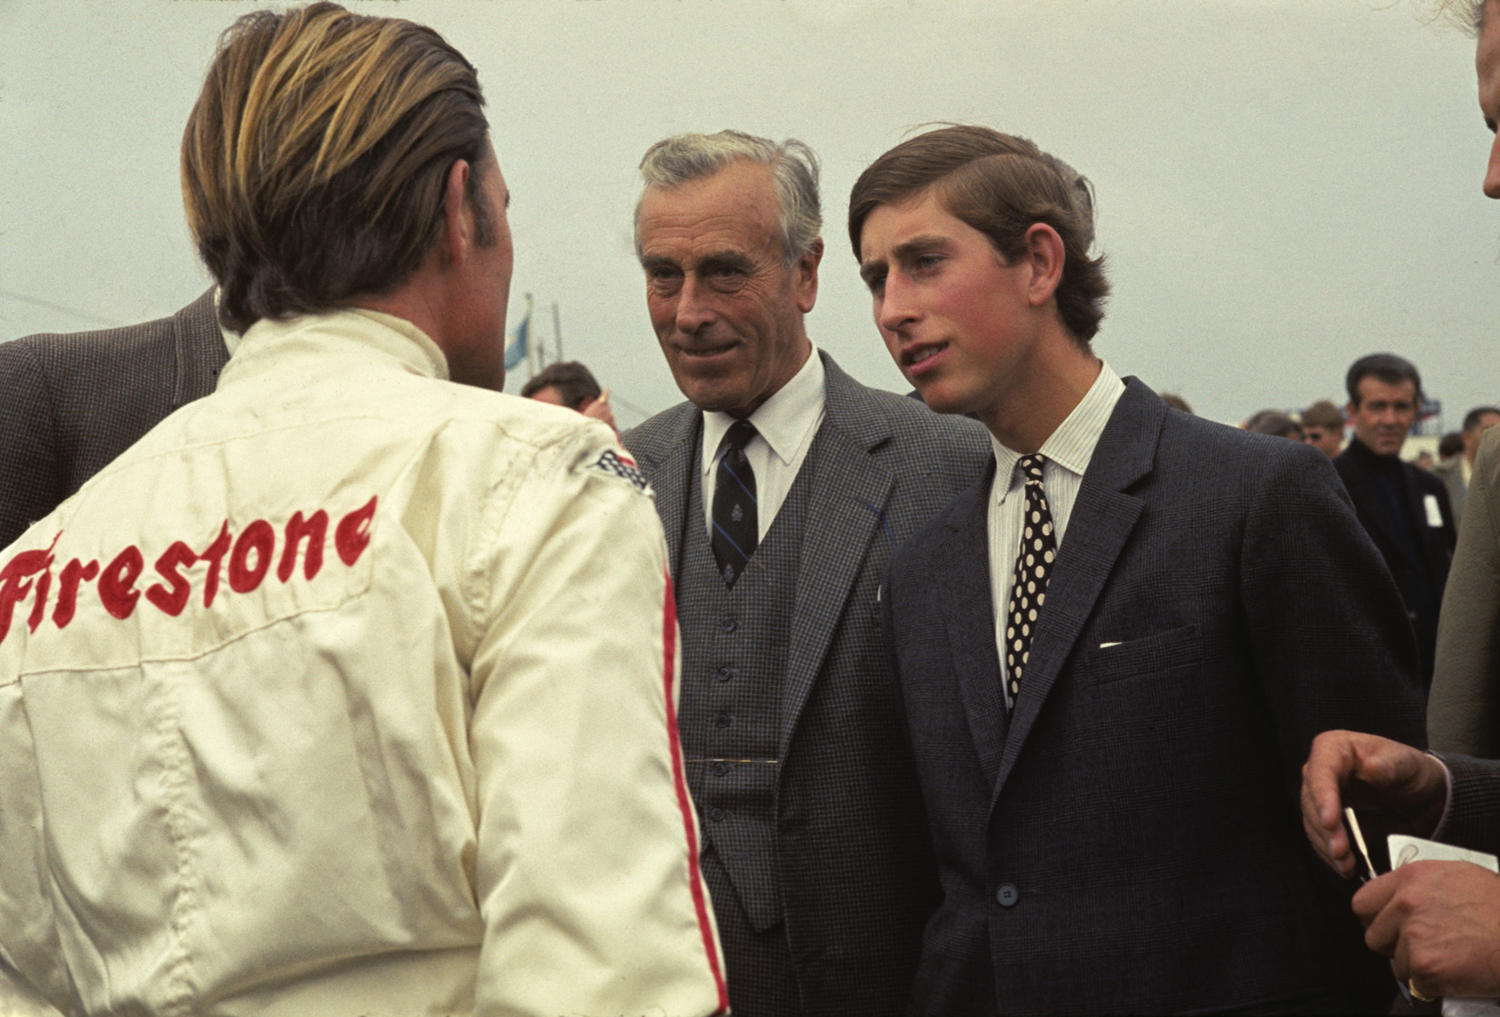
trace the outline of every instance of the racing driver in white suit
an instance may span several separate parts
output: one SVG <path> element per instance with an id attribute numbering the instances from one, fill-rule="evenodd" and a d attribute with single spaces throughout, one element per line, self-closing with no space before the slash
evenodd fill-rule
<path id="1" fill-rule="evenodd" d="M 504 181 L 491 147 L 474 68 L 429 28 L 318 4 L 283 14 L 249 13 L 225 33 L 183 140 L 183 180 L 190 227 L 221 292 L 220 319 L 243 337 L 214 394 L 178 411 L 0 555 L 0 961 L 64 1013 L 196 1015 L 709 1014 L 727 1001 L 675 733 L 676 623 L 660 527 L 646 487 L 608 428 L 571 412 L 499 394 L 511 257 Z"/>

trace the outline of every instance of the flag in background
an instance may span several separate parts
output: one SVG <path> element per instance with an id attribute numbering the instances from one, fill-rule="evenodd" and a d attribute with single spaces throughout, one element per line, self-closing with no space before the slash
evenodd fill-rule
<path id="1" fill-rule="evenodd" d="M 528 349 L 528 338 L 531 313 L 530 301 L 528 301 L 527 312 L 512 331 L 510 341 L 506 346 L 504 363 L 507 371 L 512 370 L 516 367 L 527 357 Z"/>

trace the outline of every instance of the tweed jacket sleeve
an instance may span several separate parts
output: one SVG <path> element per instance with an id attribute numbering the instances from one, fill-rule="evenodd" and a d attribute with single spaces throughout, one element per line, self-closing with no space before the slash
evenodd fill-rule
<path id="1" fill-rule="evenodd" d="M 45 515 L 63 499 L 63 479 L 58 470 L 57 433 L 53 423 L 54 409 L 34 341 L 24 339 L 0 345 L 0 393 L 4 394 L 0 407 L 0 546 L 11 544 L 31 522 Z"/>
<path id="2" fill-rule="evenodd" d="M 169 317 L 127 327 L 71 334 L 36 334 L 0 344 L 0 547 L 10 544 L 33 521 L 42 517 L 175 409 L 212 391 L 228 354 L 216 318 L 213 289 Z"/>
<path id="3" fill-rule="evenodd" d="M 1500 430 L 1485 437 L 1475 461 L 1454 561 L 1445 590 L 1440 616 L 1435 670 L 1427 708 L 1427 729 L 1432 748 L 1486 758 L 1500 757 Z"/>

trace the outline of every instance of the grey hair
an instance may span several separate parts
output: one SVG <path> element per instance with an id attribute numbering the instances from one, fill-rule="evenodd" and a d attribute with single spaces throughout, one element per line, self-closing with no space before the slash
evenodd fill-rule
<path id="1" fill-rule="evenodd" d="M 780 143 L 735 130 L 725 130 L 711 135 L 687 133 L 660 140 L 647 150 L 639 166 L 645 184 L 634 213 L 636 255 L 641 256 L 639 228 L 642 201 L 648 188 L 656 187 L 670 190 L 692 181 L 712 176 L 733 162 L 744 159 L 769 168 L 778 204 L 778 221 L 783 258 L 789 267 L 812 249 L 820 234 L 822 225 L 819 195 L 819 161 L 810 147 L 798 139 L 788 139 Z"/>

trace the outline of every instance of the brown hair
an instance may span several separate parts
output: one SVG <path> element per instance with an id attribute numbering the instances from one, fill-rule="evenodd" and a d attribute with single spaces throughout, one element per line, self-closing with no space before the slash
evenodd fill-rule
<path id="1" fill-rule="evenodd" d="M 535 392 L 550 386 L 556 388 L 566 407 L 575 410 L 580 410 L 585 400 L 599 398 L 603 391 L 589 369 L 579 361 L 563 362 L 559 361 L 549 365 L 528 380 L 521 389 L 521 396 L 530 398 Z"/>
<path id="2" fill-rule="evenodd" d="M 1301 422 L 1304 427 L 1317 427 L 1329 430 L 1342 430 L 1345 425 L 1344 413 L 1330 400 L 1324 400 L 1316 401 L 1301 413 Z"/>
<path id="3" fill-rule="evenodd" d="M 356 296 L 388 293 L 418 268 L 441 234 L 446 178 L 455 160 L 464 159 L 473 167 L 466 196 L 475 211 L 476 242 L 486 246 L 495 240 L 494 220 L 478 182 L 489 135 L 474 67 L 434 30 L 405 20 L 352 14 L 333 3 L 321 2 L 281 14 L 263 10 L 244 15 L 225 31 L 183 135 L 181 173 L 188 223 L 200 254 L 222 289 L 220 320 L 238 332 L 262 318 L 280 319 L 341 306 Z"/>
<path id="4" fill-rule="evenodd" d="M 1104 257 L 1090 258 L 1087 253 L 1093 239 L 1092 196 L 1088 180 L 1028 140 L 979 126 L 951 125 L 913 137 L 884 153 L 860 175 L 850 195 L 849 234 L 857 260 L 864 221 L 877 206 L 900 203 L 931 188 L 946 211 L 985 235 L 1008 264 L 1025 254 L 1025 231 L 1038 222 L 1052 227 L 1063 240 L 1066 258 L 1055 296 L 1063 324 L 1077 342 L 1085 347 L 1098 330 L 1109 286 L 1104 273 Z"/>

